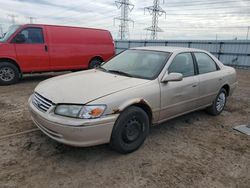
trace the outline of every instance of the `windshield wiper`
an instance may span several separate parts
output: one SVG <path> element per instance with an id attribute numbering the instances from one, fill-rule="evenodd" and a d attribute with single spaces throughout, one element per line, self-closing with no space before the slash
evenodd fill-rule
<path id="1" fill-rule="evenodd" d="M 127 73 L 121 71 L 115 70 L 106 70 L 109 72 L 117 74 L 126 76 L 130 77 L 134 77 L 133 76 Z"/>

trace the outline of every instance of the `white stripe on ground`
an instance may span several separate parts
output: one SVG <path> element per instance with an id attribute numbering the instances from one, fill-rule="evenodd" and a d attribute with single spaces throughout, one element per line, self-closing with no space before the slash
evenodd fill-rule
<path id="1" fill-rule="evenodd" d="M 34 129 L 27 130 L 20 132 L 6 135 L 0 136 L 0 140 L 6 139 L 17 136 L 27 134 L 33 132 L 39 131 L 39 129 L 38 128 L 34 128 Z"/>

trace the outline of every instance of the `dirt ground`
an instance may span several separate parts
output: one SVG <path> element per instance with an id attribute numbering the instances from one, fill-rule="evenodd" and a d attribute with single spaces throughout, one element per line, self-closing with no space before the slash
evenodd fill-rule
<path id="1" fill-rule="evenodd" d="M 250 123 L 250 71 L 244 70 L 238 70 L 239 85 L 233 96 L 229 100 L 224 112 L 216 117 L 211 116 L 202 111 L 192 113 L 172 120 L 160 125 L 153 127 L 144 145 L 136 152 L 126 155 L 122 155 L 111 151 L 107 145 L 85 148 L 76 148 L 59 144 L 38 131 L 5 138 L 4 136 L 36 128 L 30 118 L 27 107 L 27 101 L 33 90 L 39 82 L 54 75 L 52 74 L 27 76 L 19 84 L 0 88 L 0 187 L 28 187 L 32 188 L 41 187 L 65 188 L 72 187 L 109 187 L 113 188 L 126 187 L 196 187 L 250 187 L 250 137 L 233 130 L 233 126 Z"/>

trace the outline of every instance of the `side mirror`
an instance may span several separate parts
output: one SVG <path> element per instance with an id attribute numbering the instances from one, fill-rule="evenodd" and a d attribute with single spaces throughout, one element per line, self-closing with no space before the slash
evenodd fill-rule
<path id="1" fill-rule="evenodd" d="M 163 83 L 165 83 L 171 81 L 181 81 L 183 79 L 183 75 L 180 73 L 169 73 L 171 74 L 166 74 L 161 81 Z"/>
<path id="2" fill-rule="evenodd" d="M 15 40 L 16 43 L 24 43 L 26 40 L 24 35 L 19 33 L 19 34 L 16 35 Z"/>

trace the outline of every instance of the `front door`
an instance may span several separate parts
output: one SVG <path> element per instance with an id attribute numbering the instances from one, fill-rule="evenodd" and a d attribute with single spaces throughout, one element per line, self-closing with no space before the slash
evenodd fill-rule
<path id="1" fill-rule="evenodd" d="M 17 60 L 21 66 L 24 72 L 46 71 L 50 70 L 50 64 L 48 50 L 46 44 L 43 28 L 39 27 L 27 27 L 20 31 L 13 40 L 15 44 L 15 48 L 16 52 Z M 22 41 L 18 40 L 18 36 L 20 37 L 21 35 Z"/>
<path id="2" fill-rule="evenodd" d="M 180 53 L 174 58 L 168 69 L 168 73 L 174 72 L 183 74 L 183 80 L 179 81 L 170 81 L 167 83 L 161 83 L 160 88 L 161 86 L 161 104 L 160 121 L 163 121 L 169 118 L 194 110 L 197 106 L 197 101 L 199 94 L 199 81 L 196 75 L 196 71 L 195 71 L 193 59 L 191 53 Z"/>

